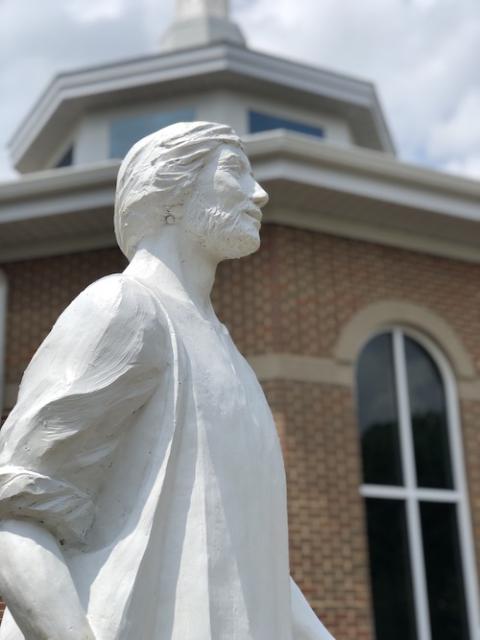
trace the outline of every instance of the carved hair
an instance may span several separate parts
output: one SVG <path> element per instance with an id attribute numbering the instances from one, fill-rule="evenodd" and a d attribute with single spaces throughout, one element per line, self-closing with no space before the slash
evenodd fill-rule
<path id="1" fill-rule="evenodd" d="M 142 139 L 131 148 L 123 161 L 119 171 L 117 182 L 114 221 L 116 238 L 121 249 L 128 258 L 132 258 L 139 243 L 143 238 L 154 233 L 171 218 L 179 219 L 183 214 L 184 205 L 190 196 L 198 174 L 207 161 L 209 155 L 224 143 L 242 148 L 242 143 L 234 131 L 227 125 L 204 122 L 176 123 Z"/>

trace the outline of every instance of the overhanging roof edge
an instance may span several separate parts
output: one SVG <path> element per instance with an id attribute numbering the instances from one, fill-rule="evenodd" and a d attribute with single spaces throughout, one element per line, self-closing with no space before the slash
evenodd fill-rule
<path id="1" fill-rule="evenodd" d="M 59 74 L 54 78 L 16 129 L 9 142 L 9 147 L 15 166 L 20 168 L 43 130 L 54 117 L 64 101 L 71 100 L 87 99 L 89 94 L 93 97 L 102 93 L 106 95 L 126 87 L 162 83 L 176 76 L 187 78 L 188 74 L 195 75 L 223 71 L 239 73 L 248 78 L 265 80 L 278 85 L 285 85 L 286 89 L 303 91 L 319 97 L 326 97 L 354 107 L 362 106 L 370 111 L 386 150 L 392 152 L 394 148 L 373 84 L 369 82 L 243 48 L 230 45 L 215 45 L 165 54 L 144 57 L 133 60 Z"/>
<path id="2" fill-rule="evenodd" d="M 256 175 L 272 192 L 274 203 L 277 184 L 280 193 L 290 183 L 309 190 L 308 200 L 296 210 L 293 201 L 288 204 L 289 216 L 280 215 L 276 208 L 266 214 L 266 221 L 372 241 L 453 258 L 480 261 L 479 222 L 480 183 L 401 163 L 378 152 L 340 148 L 301 135 L 281 131 L 247 136 L 245 141 Z M 89 229 L 88 221 L 97 220 L 99 210 L 103 221 L 98 233 L 109 231 L 108 238 L 113 238 L 111 227 L 115 181 L 119 161 L 112 161 L 85 168 L 70 168 L 33 174 L 27 178 L 0 184 L 0 223 L 2 242 L 8 242 L 9 233 L 27 222 L 35 237 L 46 226 L 58 235 L 57 219 L 74 215 L 76 229 Z M 24 248 L 13 245 L 10 251 L 0 250 L 0 260 L 20 259 L 22 255 L 37 255 L 37 248 L 29 245 Z M 319 197 L 338 197 L 338 217 L 325 218 Z M 382 229 L 371 215 L 367 201 L 385 208 L 385 213 L 391 212 L 382 222 Z M 452 241 L 443 223 L 456 225 L 456 236 Z M 347 218 L 354 209 L 357 201 L 362 214 L 353 221 Z M 68 235 L 68 225 L 63 224 L 65 239 L 61 246 L 69 247 L 72 234 Z M 345 211 L 340 207 L 344 196 L 349 196 L 352 205 Z M 97 237 L 94 233 L 85 245 L 97 246 Z"/>
<path id="3" fill-rule="evenodd" d="M 444 173 L 422 167 L 401 162 L 380 152 L 357 148 L 346 148 L 329 144 L 304 135 L 281 130 L 244 136 L 246 149 L 254 165 L 260 162 L 292 158 L 311 165 L 312 170 L 321 166 L 337 172 L 347 172 L 363 177 L 368 177 L 382 185 L 397 184 L 411 190 L 421 190 L 437 195 L 472 202 L 480 202 L 480 182 L 475 180 Z M 73 188 L 86 188 L 103 183 L 114 182 L 120 163 L 117 159 L 92 165 L 51 170 L 33 173 L 15 180 L 0 183 L 0 204 L 17 199 L 34 197 L 44 193 L 66 190 Z M 478 216 L 480 222 L 480 206 Z"/>

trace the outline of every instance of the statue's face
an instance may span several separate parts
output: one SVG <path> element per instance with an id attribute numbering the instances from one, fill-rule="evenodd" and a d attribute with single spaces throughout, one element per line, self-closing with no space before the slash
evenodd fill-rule
<path id="1" fill-rule="evenodd" d="M 268 202 L 268 195 L 254 179 L 248 158 L 242 150 L 234 146 L 222 145 L 211 155 L 208 163 L 199 173 L 192 196 L 182 221 L 185 229 L 195 235 L 200 243 L 218 260 L 241 257 L 252 253 L 258 249 L 260 244 L 261 208 Z"/>

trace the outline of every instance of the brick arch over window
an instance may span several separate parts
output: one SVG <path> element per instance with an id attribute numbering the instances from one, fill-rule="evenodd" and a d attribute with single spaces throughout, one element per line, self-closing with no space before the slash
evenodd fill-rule
<path id="1" fill-rule="evenodd" d="M 350 320 L 343 329 L 335 346 L 334 354 L 337 361 L 346 364 L 354 365 L 363 346 L 370 337 L 382 329 L 396 325 L 400 325 L 420 331 L 438 345 L 448 359 L 458 380 L 470 381 L 476 379 L 478 375 L 471 357 L 460 338 L 445 320 L 434 312 L 424 306 L 398 300 L 390 300 L 374 303 L 358 311 Z"/>
<path id="2" fill-rule="evenodd" d="M 5 339 L 6 325 L 7 303 L 7 280 L 5 275 L 0 269 L 0 419 L 2 415 L 4 400 L 4 390 L 5 386 L 4 381 L 5 368 L 4 364 L 5 360 Z"/>

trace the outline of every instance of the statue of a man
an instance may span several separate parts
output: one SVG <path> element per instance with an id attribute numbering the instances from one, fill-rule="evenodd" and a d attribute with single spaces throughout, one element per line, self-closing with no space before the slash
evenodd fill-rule
<path id="1" fill-rule="evenodd" d="M 260 211 L 268 196 L 254 179 L 240 140 L 228 126 L 198 122 L 170 126 L 136 143 L 119 169 L 114 226 L 120 247 L 131 261 L 125 272 L 100 279 L 77 297 L 61 316 L 34 357 L 23 378 L 17 404 L 0 433 L 0 592 L 9 607 L 0 631 L 0 640 L 327 640 L 331 638 L 289 577 L 287 520 L 284 466 L 272 415 L 255 376 L 212 309 L 210 294 L 219 261 L 249 255 L 259 247 Z"/>

